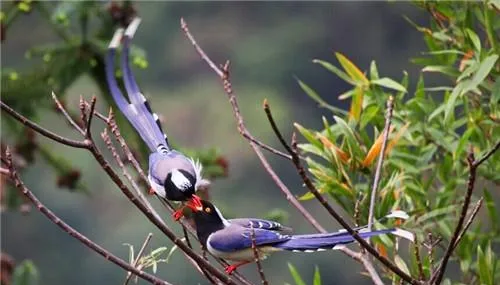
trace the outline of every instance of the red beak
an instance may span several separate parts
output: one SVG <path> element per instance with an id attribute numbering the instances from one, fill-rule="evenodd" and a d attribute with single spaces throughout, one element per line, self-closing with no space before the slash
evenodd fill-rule
<path id="1" fill-rule="evenodd" d="M 186 203 L 187 208 L 188 207 L 194 212 L 202 211 L 203 210 L 203 206 L 202 201 L 200 197 L 196 195 L 192 195 L 191 199 Z"/>

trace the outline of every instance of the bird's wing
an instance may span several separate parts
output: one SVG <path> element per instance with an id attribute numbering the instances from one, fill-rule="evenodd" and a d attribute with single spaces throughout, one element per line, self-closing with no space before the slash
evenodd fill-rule
<path id="1" fill-rule="evenodd" d="M 233 224 L 210 235 L 207 241 L 207 246 L 221 252 L 234 252 L 247 249 L 252 247 L 252 229 Z M 271 245 L 289 240 L 291 236 L 279 234 L 279 232 L 262 229 L 253 229 L 254 233 L 255 241 L 256 246 L 262 246 Z"/>
<path id="2" fill-rule="evenodd" d="M 292 228 L 284 226 L 281 224 L 277 222 L 254 218 L 239 218 L 235 219 L 231 219 L 229 220 L 232 224 L 236 224 L 246 228 L 262 229 L 276 231 L 283 233 L 290 234 L 293 232 Z"/>

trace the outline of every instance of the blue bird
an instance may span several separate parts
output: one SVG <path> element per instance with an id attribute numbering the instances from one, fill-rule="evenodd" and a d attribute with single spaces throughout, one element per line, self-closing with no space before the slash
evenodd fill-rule
<path id="1" fill-rule="evenodd" d="M 226 273 L 230 274 L 239 267 L 254 261 L 254 252 L 252 248 L 252 229 L 254 233 L 255 242 L 259 258 L 264 259 L 270 254 L 277 251 L 310 252 L 323 251 L 331 249 L 338 249 L 356 240 L 345 230 L 337 232 L 321 234 L 292 235 L 290 228 L 282 226 L 278 223 L 259 219 L 240 219 L 226 220 L 216 206 L 202 199 L 202 207 L 195 208 L 193 214 L 198 238 L 206 250 L 217 257 L 239 262 L 225 267 Z M 383 234 L 392 234 L 413 241 L 414 237 L 412 233 L 398 228 L 370 231 L 366 231 L 365 227 L 355 228 L 362 239 Z M 403 211 L 396 211 L 384 218 L 400 218 L 405 219 L 409 217 Z"/>
<path id="2" fill-rule="evenodd" d="M 131 70 L 129 63 L 130 43 L 140 23 L 140 18 L 135 18 L 130 24 L 125 31 L 121 28 L 116 31 L 110 43 L 105 61 L 105 67 L 106 77 L 110 93 L 118 107 L 135 129 L 151 151 L 149 158 L 149 169 L 148 178 L 152 188 L 150 192 L 155 194 L 164 199 L 176 201 L 189 201 L 187 207 L 201 206 L 200 198 L 195 193 L 200 186 L 209 185 L 208 181 L 202 178 L 202 165 L 198 162 L 171 148 L 166 135 L 163 131 L 157 114 L 155 114 L 139 89 Z M 120 45 L 121 40 L 123 44 L 121 62 L 124 84 L 130 102 L 124 97 L 117 83 L 114 73 L 114 58 L 116 50 Z M 183 207 L 174 213 L 174 219 L 178 221 L 182 216 Z"/>

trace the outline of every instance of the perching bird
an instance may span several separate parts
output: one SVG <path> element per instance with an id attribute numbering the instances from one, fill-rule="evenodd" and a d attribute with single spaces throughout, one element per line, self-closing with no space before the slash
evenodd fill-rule
<path id="1" fill-rule="evenodd" d="M 151 153 L 149 157 L 149 172 L 148 177 L 154 193 L 162 198 L 175 201 L 190 201 L 195 206 L 201 206 L 200 198 L 195 193 L 199 186 L 210 183 L 201 177 L 202 165 L 198 162 L 171 148 L 166 135 L 163 131 L 158 116 L 152 110 L 139 88 L 131 71 L 129 63 L 130 42 L 134 35 L 140 22 L 140 18 L 135 18 L 125 30 L 117 29 L 110 43 L 105 61 L 106 77 L 111 95 L 121 111 L 130 122 L 150 149 Z M 130 102 L 127 101 L 118 87 L 114 73 L 114 57 L 116 49 L 120 46 L 120 41 L 123 41 L 121 61 L 124 83 Z M 174 213 L 174 218 L 178 221 L 182 216 L 183 207 Z"/>
<path id="2" fill-rule="evenodd" d="M 307 252 L 324 251 L 330 249 L 337 249 L 356 240 L 349 233 L 344 230 L 338 232 L 322 234 L 290 235 L 291 228 L 282 227 L 279 223 L 257 219 L 244 219 L 226 220 L 215 206 L 210 202 L 202 200 L 202 207 L 194 208 L 194 218 L 198 238 L 206 250 L 217 257 L 239 262 L 226 267 L 226 273 L 230 274 L 238 267 L 254 261 L 254 252 L 252 248 L 252 230 L 259 257 L 263 259 L 273 252 L 286 250 L 296 252 Z M 365 238 L 383 234 L 392 234 L 413 241 L 413 233 L 397 228 L 371 231 L 366 231 L 364 227 L 356 228 L 360 237 Z M 404 218 L 408 217 L 404 212 L 398 211 L 385 217 Z"/>

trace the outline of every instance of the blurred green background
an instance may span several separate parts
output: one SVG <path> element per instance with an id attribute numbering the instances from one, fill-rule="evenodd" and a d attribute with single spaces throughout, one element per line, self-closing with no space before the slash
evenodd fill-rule
<path id="1" fill-rule="evenodd" d="M 265 172 L 247 143 L 238 133 L 231 109 L 217 77 L 200 59 L 180 29 L 179 18 L 184 17 L 196 39 L 213 60 L 222 63 L 228 58 L 232 64 L 232 82 L 249 129 L 256 137 L 279 148 L 261 108 L 263 99 L 268 98 L 278 122 L 287 136 L 291 135 L 293 121 L 308 127 L 320 127 L 322 115 L 332 115 L 320 108 L 300 90 L 295 76 L 307 83 L 332 104 L 345 108 L 348 102 L 337 100 L 338 95 L 347 89 L 347 84 L 310 61 L 316 57 L 334 62 L 333 51 L 342 52 L 365 71 L 372 59 L 377 61 L 381 75 L 399 79 L 403 70 L 409 71 L 411 83 L 418 75 L 418 68 L 407 60 L 425 49 L 421 34 L 405 21 L 402 14 L 421 24 L 426 23 L 428 16 L 410 3 L 326 2 L 307 3 L 291 2 L 212 2 L 139 2 L 134 4 L 143 21 L 133 42 L 147 51 L 148 69 L 134 69 L 136 77 L 145 95 L 150 98 L 153 109 L 164 116 L 164 129 L 176 144 L 194 148 L 216 147 L 229 161 L 229 177 L 215 181 L 211 190 L 212 198 L 228 217 L 263 217 L 272 209 L 284 209 L 290 214 L 286 222 L 300 233 L 313 232 L 312 227 L 290 206 Z M 149 231 L 154 233 L 152 247 L 172 246 L 120 192 L 102 172 L 89 154 L 37 138 L 51 149 L 71 160 L 83 172 L 82 180 L 92 194 L 88 196 L 57 188 L 55 176 L 40 159 L 22 174 L 26 183 L 39 198 L 71 225 L 114 253 L 127 259 L 128 249 L 123 243 L 134 244 L 137 251 Z M 35 211 L 25 215 L 15 211 L 2 212 L 2 250 L 19 261 L 32 258 L 40 272 L 40 284 L 119 284 L 125 279 L 125 272 L 84 247 Z M 324 252 L 317 254 L 278 253 L 262 263 L 271 285 L 292 282 L 286 262 L 294 263 L 304 278 L 312 279 L 315 264 L 319 266 L 324 284 L 370 284 L 369 279 L 359 274 L 361 266 L 339 252 Z M 28 47 L 54 41 L 57 37 L 38 13 L 34 12 L 16 21 L 9 29 L 1 49 L 2 65 L 22 71 L 29 70 L 36 63 L 24 57 Z M 180 253 L 176 252 L 168 264 L 160 264 L 158 275 L 175 284 L 196 284 L 205 282 Z M 296 196 L 305 193 L 291 164 L 278 157 L 266 154 L 277 171 Z M 90 79 L 82 76 L 67 92 L 67 106 L 77 111 L 79 96 L 102 95 Z M 60 117 L 48 111 L 39 115 L 39 122 L 58 133 L 77 138 Z M 338 226 L 314 200 L 305 204 L 328 229 L 335 230 Z M 241 269 L 252 280 L 258 280 L 254 264 Z M 104 112 L 107 108 L 105 100 L 98 100 L 97 108 Z M 96 137 L 105 126 L 98 121 L 94 126 Z M 174 229 L 180 229 L 166 213 L 165 218 Z M 50 90 L 47 86 L 45 104 L 51 104 Z M 161 213 L 163 208 L 152 199 Z"/>

